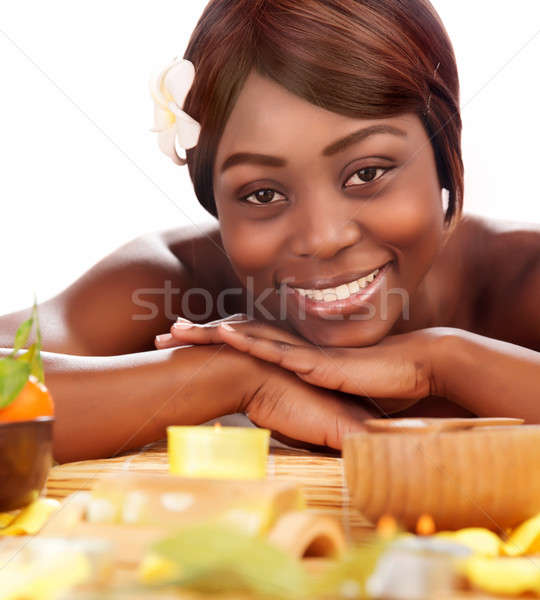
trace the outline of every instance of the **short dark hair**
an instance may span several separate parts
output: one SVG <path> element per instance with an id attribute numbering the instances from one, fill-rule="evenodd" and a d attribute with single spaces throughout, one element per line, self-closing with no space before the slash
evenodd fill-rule
<path id="1" fill-rule="evenodd" d="M 459 80 L 453 48 L 445 28 L 429 0 L 210 0 L 195 27 L 184 56 L 194 64 L 196 76 L 183 108 L 201 124 L 199 144 L 186 152 L 189 171 L 198 200 L 215 217 L 216 207 L 213 192 L 213 170 L 218 144 L 231 111 L 246 79 L 252 69 L 276 82 L 301 98 L 331 111 L 355 118 L 385 118 L 409 112 L 417 113 L 423 123 L 433 148 L 440 185 L 450 191 L 446 223 L 461 215 L 463 203 L 463 164 L 461 154 L 461 120 L 459 106 Z"/>

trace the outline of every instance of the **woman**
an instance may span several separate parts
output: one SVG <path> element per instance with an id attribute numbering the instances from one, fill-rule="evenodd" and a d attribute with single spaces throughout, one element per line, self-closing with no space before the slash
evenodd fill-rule
<path id="1" fill-rule="evenodd" d="M 195 79 L 182 109 L 201 125 L 199 142 L 187 152 L 187 162 L 198 200 L 219 219 L 219 230 L 174 229 L 136 239 L 100 262 L 64 292 L 40 306 L 47 382 L 56 401 L 55 455 L 58 461 L 109 455 L 160 438 L 170 423 L 201 423 L 224 414 L 246 412 L 252 421 L 288 438 L 340 449 L 343 434 L 362 427 L 362 419 L 372 415 L 479 415 L 524 417 L 528 422 L 539 422 L 540 344 L 540 231 L 531 227 L 514 228 L 463 214 L 463 167 L 461 159 L 458 75 L 451 44 L 440 20 L 427 0 L 399 3 L 394 0 L 212 0 L 202 14 L 183 57 L 195 66 Z M 5 316 L 0 322 L 6 347 L 23 312 Z M 225 318 L 234 313 L 248 313 L 248 323 Z M 191 321 L 215 321 L 203 327 Z"/>

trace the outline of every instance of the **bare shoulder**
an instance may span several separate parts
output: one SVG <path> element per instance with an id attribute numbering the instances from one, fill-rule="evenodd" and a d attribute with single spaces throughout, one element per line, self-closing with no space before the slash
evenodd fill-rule
<path id="1" fill-rule="evenodd" d="M 69 354 L 103 356 L 123 354 L 153 349 L 154 336 L 167 331 L 181 307 L 182 293 L 196 286 L 219 286 L 226 270 L 220 268 L 223 263 L 223 254 L 219 249 L 218 233 L 210 228 L 204 232 L 194 227 L 144 233 L 124 243 L 105 256 L 58 294 L 39 305 L 39 309 L 44 351 Z M 28 308 L 0 317 L 0 347 L 10 347 L 17 327 L 30 314 Z"/>
<path id="2" fill-rule="evenodd" d="M 479 261 L 478 266 L 484 268 L 496 262 L 498 266 L 498 273 L 503 277 L 513 277 L 528 270 L 532 263 L 540 259 L 540 224 L 491 219 L 483 216 L 472 214 L 465 214 L 456 228 L 455 235 L 461 238 L 462 244 L 469 249 L 473 249 Z"/>
<path id="3" fill-rule="evenodd" d="M 540 224 L 507 221 L 491 219 L 475 215 L 467 215 L 460 224 L 462 239 L 469 252 L 473 254 L 477 280 L 480 284 L 478 288 L 478 302 L 483 314 L 479 314 L 480 327 L 486 335 L 540 350 Z"/>
<path id="4" fill-rule="evenodd" d="M 490 279 L 501 286 L 500 293 L 510 286 L 519 291 L 540 266 L 540 224 L 507 221 L 484 218 L 476 215 L 469 215 L 467 219 L 468 223 L 468 234 L 473 235 L 482 242 L 483 250 L 478 254 L 481 258 L 480 267 L 485 268 L 490 268 Z"/>
<path id="5" fill-rule="evenodd" d="M 234 272 L 222 243 L 219 227 L 217 224 L 212 223 L 167 229 L 158 233 L 163 243 L 191 275 L 194 285 L 205 288 L 213 295 L 228 287 L 238 286 L 239 282 Z"/>

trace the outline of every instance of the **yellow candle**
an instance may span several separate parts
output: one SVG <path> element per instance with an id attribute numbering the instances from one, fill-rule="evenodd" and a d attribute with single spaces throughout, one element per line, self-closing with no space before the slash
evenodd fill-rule
<path id="1" fill-rule="evenodd" d="M 167 427 L 169 469 L 172 474 L 188 477 L 241 479 L 259 479 L 265 477 L 268 452 L 270 431 L 262 428 L 222 427 L 218 424 L 212 427 L 206 426 L 171 426 Z"/>

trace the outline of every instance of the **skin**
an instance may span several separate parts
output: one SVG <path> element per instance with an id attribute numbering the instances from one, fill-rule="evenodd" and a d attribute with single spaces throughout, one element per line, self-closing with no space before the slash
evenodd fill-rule
<path id="1" fill-rule="evenodd" d="M 540 230 L 531 226 L 497 223 L 468 214 L 445 228 L 432 150 L 418 117 L 408 114 L 378 121 L 352 119 L 323 110 L 296 97 L 274 83 L 252 74 L 243 88 L 218 147 L 214 178 L 219 227 L 174 229 L 137 238 L 110 254 L 57 296 L 39 305 L 46 379 L 56 404 L 55 459 L 62 461 L 108 456 L 163 437 L 168 424 L 195 424 L 231 412 L 245 412 L 257 424 L 274 430 L 276 436 L 339 449 L 344 434 L 362 428 L 362 419 L 379 414 L 443 416 L 473 415 L 522 416 L 530 422 L 540 422 L 536 399 L 540 369 L 540 323 L 537 306 L 540 289 Z M 374 298 L 371 319 L 302 317 L 288 294 L 286 318 L 280 320 L 279 282 L 318 284 L 323 279 L 349 276 L 391 261 L 386 289 L 400 288 L 404 294 L 391 294 L 385 304 Z M 256 295 L 271 290 L 249 322 L 233 324 L 233 332 L 221 324 L 173 326 L 189 288 L 204 288 L 215 301 L 226 288 L 239 291 L 226 296 L 222 311 L 215 308 L 197 321 L 217 320 L 225 314 L 250 312 L 244 287 L 250 282 Z M 398 127 L 407 135 L 377 134 L 330 156 L 321 156 L 322 149 L 351 132 L 373 124 Z M 282 156 L 288 166 L 237 165 L 221 173 L 220 166 L 229 154 L 242 151 Z M 30 314 L 28 309 L 0 317 L 0 346 L 10 349 L 17 326 Z M 276 189 L 278 202 L 259 206 L 247 204 L 238 198 L 266 188 Z M 392 167 L 365 188 L 358 170 L 372 166 Z M 192 313 L 203 315 L 202 297 L 193 295 L 185 305 Z M 142 297 L 153 300 L 155 314 L 135 298 L 144 289 Z M 402 297 L 409 298 L 410 318 L 403 318 Z M 178 289 L 171 298 L 148 290 Z M 392 160 L 369 159 L 375 155 L 387 156 Z"/>
<path id="2" fill-rule="evenodd" d="M 375 121 L 348 118 L 310 104 L 267 79 L 253 73 L 248 79 L 228 122 L 218 149 L 214 170 L 214 190 L 224 248 L 243 286 L 252 278 L 256 296 L 286 280 L 304 287 L 316 287 L 318 279 L 371 271 L 391 260 L 392 265 L 387 275 L 387 287 L 405 290 L 419 318 L 425 317 L 428 307 L 426 288 L 416 291 L 449 236 L 444 227 L 440 188 L 437 179 L 433 152 L 419 118 L 410 114 L 384 120 L 385 124 L 398 128 L 406 135 L 398 136 L 389 133 L 374 135 L 331 156 L 321 156 L 320 149 L 358 129 L 379 124 Z M 334 346 L 362 346 L 378 342 L 396 326 L 406 330 L 407 323 L 395 323 L 402 313 L 401 295 L 389 293 L 387 302 L 370 302 L 373 315 L 364 308 L 354 315 L 363 319 L 325 319 L 307 314 L 303 320 L 291 300 L 288 304 L 287 323 L 280 322 L 280 297 L 273 293 L 264 305 L 282 327 L 288 327 L 315 344 Z M 239 164 L 221 173 L 219 168 L 228 155 L 241 151 L 254 152 L 287 158 L 288 166 L 279 167 Z M 238 196 L 251 193 L 266 186 L 276 189 L 270 202 L 256 204 L 238 201 Z M 355 172 L 366 167 L 379 167 L 375 179 L 367 183 Z M 385 159 L 368 158 L 377 155 L 389 157 Z"/>
<path id="3" fill-rule="evenodd" d="M 520 345 L 536 350 L 540 347 L 540 324 L 534 300 L 540 293 L 540 236 L 537 230 L 511 232 L 512 226 L 493 225 L 474 217 L 457 218 L 449 225 L 444 224 L 440 190 L 432 148 L 419 118 L 412 114 L 376 121 L 350 119 L 307 103 L 271 81 L 252 72 L 232 112 L 219 145 L 214 168 L 214 190 L 224 248 L 242 286 L 252 285 L 256 297 L 286 281 L 290 287 L 322 288 L 330 281 L 345 282 L 390 261 L 384 287 L 365 305 L 332 314 L 301 314 L 302 303 L 288 295 L 285 316 L 280 293 L 269 294 L 256 317 L 272 325 L 254 330 L 250 324 L 235 324 L 234 330 L 208 327 L 201 331 L 182 323 L 156 341 L 157 348 L 179 343 L 224 343 L 290 370 L 312 384 L 357 395 L 371 402 L 379 412 L 399 415 L 462 416 L 508 410 L 503 402 L 477 390 L 500 391 L 501 385 L 515 395 L 521 385 L 522 403 L 517 415 L 535 421 L 540 415 L 535 400 L 539 380 L 540 353 L 520 353 Z M 320 150 L 333 141 L 372 124 L 397 128 L 402 133 L 380 132 L 330 154 Z M 238 161 L 226 170 L 222 166 L 230 155 L 246 152 L 274 156 L 273 162 Z M 505 372 L 502 382 L 498 370 L 475 368 L 481 359 L 496 363 Z M 348 351 L 346 356 L 328 348 L 357 348 L 376 344 L 377 349 Z M 462 385 L 458 366 L 471 371 L 468 386 Z M 515 347 L 493 344 L 490 336 L 516 343 Z M 304 351 L 306 341 L 326 349 Z M 503 243 L 504 236 L 513 244 L 513 253 Z M 486 399 L 475 402 L 467 398 L 472 395 Z M 476 331 L 484 333 L 486 337 L 467 335 Z"/>

